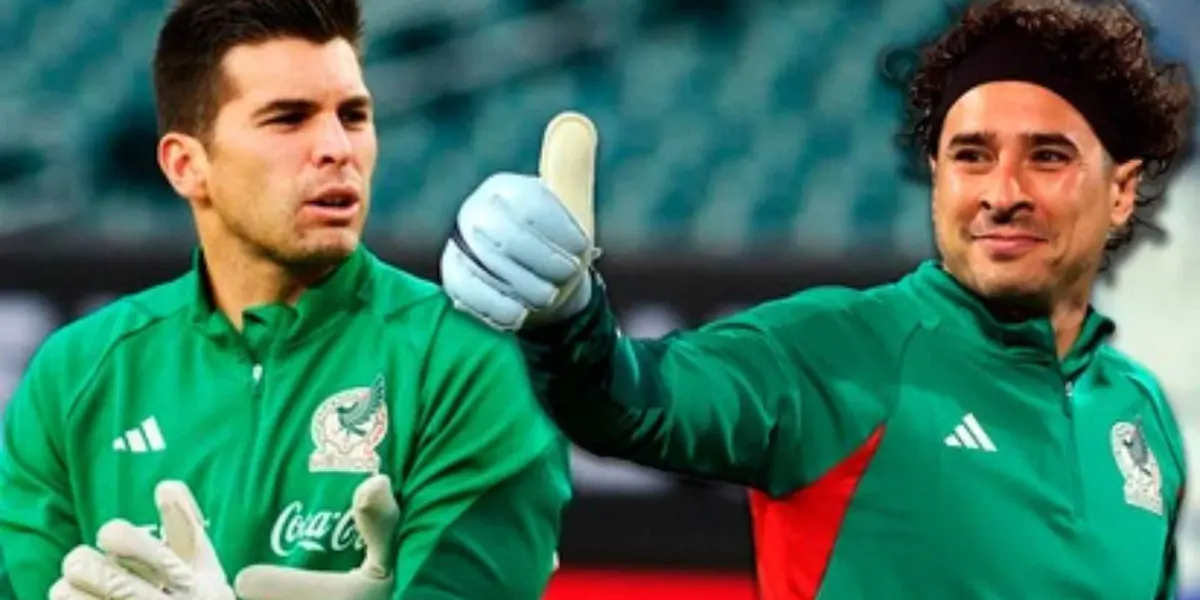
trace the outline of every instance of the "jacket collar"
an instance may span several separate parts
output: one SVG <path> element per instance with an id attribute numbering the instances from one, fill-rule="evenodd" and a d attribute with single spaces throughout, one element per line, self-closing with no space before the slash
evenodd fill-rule
<path id="1" fill-rule="evenodd" d="M 980 296 L 963 285 L 935 261 L 930 260 L 923 263 L 907 277 L 905 284 L 923 305 L 925 315 L 934 319 L 949 322 L 1001 350 L 1047 358 L 1059 363 L 1065 375 L 1072 378 L 1086 368 L 1095 354 L 1115 332 L 1115 323 L 1089 305 L 1079 336 L 1065 357 L 1058 359 L 1054 331 L 1048 317 L 1036 317 L 1017 320 L 1001 319 Z"/>
<path id="2" fill-rule="evenodd" d="M 192 313 L 192 321 L 206 334 L 219 342 L 246 346 L 255 356 L 261 356 L 278 347 L 287 347 L 302 340 L 337 320 L 350 310 L 365 304 L 370 295 L 376 258 L 361 245 L 346 260 L 320 282 L 305 290 L 295 305 L 271 304 L 253 307 L 244 311 L 244 332 L 237 332 L 228 318 L 216 308 L 206 272 L 203 252 L 199 249 L 194 250 L 192 271 L 196 293 Z"/>

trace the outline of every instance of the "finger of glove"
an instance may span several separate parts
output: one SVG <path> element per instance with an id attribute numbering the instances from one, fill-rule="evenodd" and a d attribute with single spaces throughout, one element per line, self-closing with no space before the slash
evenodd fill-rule
<path id="1" fill-rule="evenodd" d="M 550 306 L 559 294 L 558 288 L 515 260 L 507 251 L 511 240 L 502 240 L 485 231 L 477 229 L 455 238 L 456 245 L 465 254 L 494 281 L 498 282 L 497 289 L 517 299 L 531 309 L 541 309 Z M 545 252 L 550 253 L 550 249 L 546 247 Z"/>
<path id="2" fill-rule="evenodd" d="M 63 579 L 75 591 L 105 599 L 120 600 L 166 600 L 167 597 L 159 587 L 131 573 L 93 548 L 82 546 L 73 550 L 64 558 L 62 567 Z"/>
<path id="3" fill-rule="evenodd" d="M 114 597 L 106 598 L 102 596 L 73 586 L 65 579 L 59 579 L 51 588 L 48 593 L 49 600 L 109 600 Z"/>
<path id="4" fill-rule="evenodd" d="M 59 579 L 50 589 L 48 595 L 49 600 L 104 600 L 101 597 L 73 587 L 64 579 Z"/>
<path id="5" fill-rule="evenodd" d="M 455 257 L 456 261 L 460 258 L 465 259 L 462 263 L 473 275 L 494 289 L 520 302 L 521 300 L 508 281 L 498 273 L 492 270 L 477 251 L 465 239 L 460 228 L 456 225 L 446 246 L 461 255 L 461 257 Z M 482 246 L 484 255 L 489 247 L 485 244 L 476 244 Z"/>
<path id="6" fill-rule="evenodd" d="M 186 564 L 160 540 L 156 539 L 146 530 L 139 528 L 124 520 L 116 519 L 103 524 L 97 536 L 97 546 L 129 570 L 148 580 L 160 580 L 175 586 L 191 584 L 191 568 Z"/>
<path id="7" fill-rule="evenodd" d="M 548 125 L 544 133 L 539 162 L 539 177 L 573 215 L 584 230 L 594 235 L 594 209 L 596 154 L 598 143 L 598 133 L 593 122 L 583 114 L 570 111 L 558 114 Z"/>
<path id="8" fill-rule="evenodd" d="M 194 568 L 212 577 L 225 580 L 223 571 L 214 549 L 204 529 L 204 521 L 199 505 L 187 485 L 179 481 L 162 481 L 155 488 L 155 501 L 160 514 L 162 533 L 167 546 L 180 558 Z"/>
<path id="9" fill-rule="evenodd" d="M 357 529 L 364 542 L 366 554 L 361 570 L 366 576 L 379 579 L 385 578 L 391 573 L 393 566 L 392 538 L 400 516 L 400 510 L 391 488 L 390 479 L 384 475 L 375 475 L 365 481 L 356 488 L 352 505 L 352 515 Z"/>
<path id="10" fill-rule="evenodd" d="M 583 257 L 592 245 L 590 237 L 572 214 L 538 177 L 506 173 L 500 173 L 492 176 L 480 186 L 473 198 L 469 198 L 465 209 L 474 204 L 482 205 L 480 210 L 488 210 L 487 205 L 499 204 L 505 207 L 509 217 L 524 228 L 536 232 L 549 243 L 561 249 L 571 256 Z"/>
<path id="11" fill-rule="evenodd" d="M 468 228 L 468 241 L 474 245 L 476 237 L 481 238 L 480 243 L 488 243 L 518 266 L 532 273 L 540 280 L 559 285 L 570 280 L 585 268 L 582 258 L 555 243 L 540 231 L 525 223 L 506 198 L 495 196 L 492 200 L 492 205 L 473 214 L 464 213 L 463 226 Z"/>
<path id="12" fill-rule="evenodd" d="M 527 306 L 496 289 L 496 281 L 478 268 L 455 244 L 448 244 L 441 259 L 442 286 L 458 308 L 475 316 L 495 328 L 503 330 L 513 330 L 520 327 L 528 312 Z"/>
<path id="13" fill-rule="evenodd" d="M 320 572 L 268 565 L 254 565 L 244 569 L 236 576 L 235 589 L 237 597 L 243 600 L 386 600 L 391 596 L 392 578 L 376 579 L 369 578 L 355 572 L 345 573 Z"/>

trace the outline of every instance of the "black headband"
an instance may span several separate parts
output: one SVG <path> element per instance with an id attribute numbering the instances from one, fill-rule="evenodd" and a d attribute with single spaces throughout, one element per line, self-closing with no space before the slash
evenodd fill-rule
<path id="1" fill-rule="evenodd" d="M 1135 154 L 1119 126 L 1120 118 L 1105 102 L 1104 91 L 1097 85 L 1079 74 L 1078 69 L 1067 57 L 1047 49 L 1026 34 L 1014 33 L 998 35 L 955 65 L 947 76 L 940 101 L 931 114 L 933 126 L 926 150 L 935 156 L 945 118 L 951 107 L 964 95 L 979 85 L 1000 81 L 1020 81 L 1034 84 L 1056 93 L 1076 108 L 1089 123 L 1099 140 L 1118 163 L 1134 158 Z"/>

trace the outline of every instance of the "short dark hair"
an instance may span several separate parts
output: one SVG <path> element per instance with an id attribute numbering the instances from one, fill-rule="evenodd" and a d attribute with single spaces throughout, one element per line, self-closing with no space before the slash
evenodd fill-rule
<path id="1" fill-rule="evenodd" d="M 160 135 L 174 131 L 203 138 L 207 136 L 217 113 L 229 91 L 221 69 L 221 63 L 227 52 L 236 46 L 261 43 L 282 38 L 298 38 L 317 43 L 324 43 L 339 38 L 347 39 L 360 53 L 363 27 L 359 0 L 181 0 L 169 14 L 160 32 L 153 61 L 153 80 L 155 95 L 157 123 Z"/>
<path id="2" fill-rule="evenodd" d="M 931 149 L 938 145 L 932 137 L 941 131 L 937 110 L 950 73 L 958 63 L 988 42 L 994 32 L 1018 30 L 1067 61 L 1071 72 L 1090 79 L 1087 83 L 1100 90 L 1108 113 L 1120 115 L 1133 156 L 1144 161 L 1142 185 L 1138 191 L 1137 207 L 1129 226 L 1109 240 L 1108 249 L 1115 249 L 1131 241 L 1135 225 L 1148 225 L 1147 206 L 1161 198 L 1167 174 L 1190 153 L 1195 114 L 1193 87 L 1187 67 L 1161 60 L 1152 49 L 1147 25 L 1126 2 L 1119 0 L 990 0 L 969 6 L 952 26 L 918 53 L 915 69 L 904 77 L 908 94 L 908 120 L 902 137 L 916 166 L 924 168 Z"/>

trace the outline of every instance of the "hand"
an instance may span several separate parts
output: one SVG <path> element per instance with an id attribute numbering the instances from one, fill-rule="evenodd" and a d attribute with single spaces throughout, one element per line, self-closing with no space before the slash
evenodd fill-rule
<path id="1" fill-rule="evenodd" d="M 527 324 L 553 322 L 567 318 L 586 308 L 591 292 L 589 269 L 598 254 L 593 241 L 595 156 L 597 140 L 595 127 L 585 116 L 566 112 L 555 118 L 547 127 L 543 143 L 538 177 L 506 173 L 491 176 L 466 199 L 458 214 L 455 232 L 447 243 L 441 259 L 442 285 L 458 309 L 473 315 L 498 330 L 518 330 Z"/>
<path id="2" fill-rule="evenodd" d="M 354 523 L 365 545 L 365 559 L 360 567 L 345 573 L 316 572 L 271 565 L 256 565 L 245 568 L 237 575 L 235 585 L 238 597 L 247 600 L 386 600 L 392 596 L 394 557 L 392 541 L 399 519 L 400 510 L 392 493 L 389 477 L 376 474 L 362 483 L 355 490 L 352 507 Z"/>
<path id="3" fill-rule="evenodd" d="M 99 551 L 89 546 L 80 546 L 70 552 L 63 561 L 63 577 L 50 589 L 49 600 L 236 600 L 205 531 L 199 507 L 187 486 L 181 482 L 167 480 L 156 487 L 155 494 L 164 540 L 157 540 L 148 532 L 120 519 L 109 521 L 98 532 Z"/>

